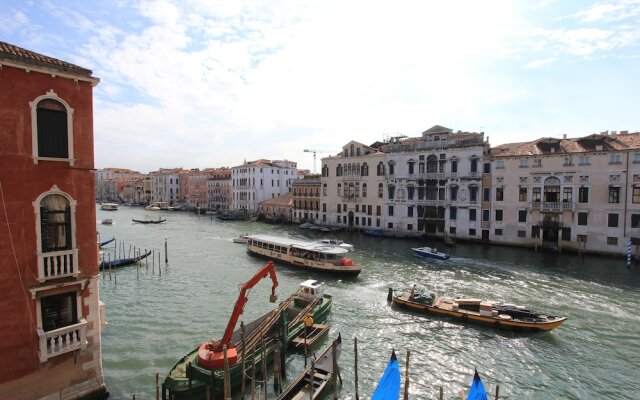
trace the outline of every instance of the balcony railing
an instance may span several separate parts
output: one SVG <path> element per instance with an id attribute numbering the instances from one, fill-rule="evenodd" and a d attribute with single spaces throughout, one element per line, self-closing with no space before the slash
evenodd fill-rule
<path id="1" fill-rule="evenodd" d="M 351 202 L 361 202 L 362 200 L 360 196 L 352 195 L 346 195 L 348 196 L 343 196 L 341 197 L 342 201 Z"/>
<path id="2" fill-rule="evenodd" d="M 569 210 L 571 211 L 575 211 L 575 203 L 571 202 L 531 202 L 530 206 L 532 210 L 539 210 L 562 211 Z"/>
<path id="3" fill-rule="evenodd" d="M 39 341 L 39 357 L 41 362 L 45 362 L 51 358 L 66 353 L 80 349 L 86 348 L 88 343 L 86 338 L 87 322 L 83 317 L 78 324 L 71 325 L 51 331 L 45 332 L 40 328 L 38 329 Z"/>
<path id="4" fill-rule="evenodd" d="M 78 264 L 78 249 L 70 249 L 72 250 L 67 250 L 43 253 L 39 254 L 38 259 L 38 278 L 41 283 L 47 280 L 68 277 L 73 277 L 79 275 Z"/>

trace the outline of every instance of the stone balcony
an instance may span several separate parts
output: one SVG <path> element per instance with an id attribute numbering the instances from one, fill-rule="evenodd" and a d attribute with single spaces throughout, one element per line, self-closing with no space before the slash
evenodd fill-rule
<path id="1" fill-rule="evenodd" d="M 575 211 L 576 207 L 575 203 L 571 202 L 531 202 L 529 204 L 531 209 L 533 210 L 557 212 L 568 211 Z"/>
<path id="2" fill-rule="evenodd" d="M 44 362 L 53 357 L 80 349 L 86 348 L 88 344 L 86 337 L 87 331 L 87 321 L 82 317 L 79 323 L 67 326 L 46 332 L 44 332 L 40 327 L 37 331 L 39 338 L 39 354 L 40 362 Z"/>
<path id="3" fill-rule="evenodd" d="M 79 274 L 78 261 L 78 249 L 72 249 L 70 250 L 66 250 L 43 253 L 38 254 L 38 279 L 40 282 L 44 282 L 48 280 L 69 277 L 74 277 Z"/>

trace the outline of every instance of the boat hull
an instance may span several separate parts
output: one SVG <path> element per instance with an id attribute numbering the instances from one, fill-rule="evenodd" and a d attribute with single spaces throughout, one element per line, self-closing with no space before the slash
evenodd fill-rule
<path id="1" fill-rule="evenodd" d="M 414 253 L 414 254 L 421 257 L 439 260 L 445 260 L 449 259 L 449 255 L 441 252 L 433 251 L 432 252 L 430 248 L 411 248 Z M 430 250 L 425 250 L 428 249 Z"/>
<path id="2" fill-rule="evenodd" d="M 518 332 L 527 331 L 550 331 L 560 326 L 566 321 L 566 317 L 560 317 L 556 318 L 552 321 L 538 322 L 529 322 L 514 320 L 506 320 L 495 317 L 478 315 L 473 313 L 450 310 L 435 306 L 431 306 L 414 302 L 406 299 L 401 296 L 393 295 L 393 303 L 403 308 L 420 312 L 421 313 L 434 316 L 446 316 L 458 319 L 467 322 L 490 326 L 495 329 L 510 330 Z"/>

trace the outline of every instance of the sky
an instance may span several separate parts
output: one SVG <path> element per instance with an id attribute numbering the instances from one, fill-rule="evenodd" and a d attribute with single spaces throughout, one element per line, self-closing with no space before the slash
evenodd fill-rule
<path id="1" fill-rule="evenodd" d="M 300 168 L 320 171 L 320 158 L 338 153 L 352 139 L 368 145 L 397 135 L 415 136 L 437 124 L 459 131 L 484 132 L 492 146 L 547 137 L 577 137 L 605 131 L 640 131 L 640 0 L 604 1 L 479 1 L 300 1 L 187 0 L 137 1 L 0 0 L 0 40 L 91 69 L 100 82 L 94 89 L 95 168 L 118 167 L 147 172 L 163 168 L 229 167 L 260 158 L 294 160 Z"/>

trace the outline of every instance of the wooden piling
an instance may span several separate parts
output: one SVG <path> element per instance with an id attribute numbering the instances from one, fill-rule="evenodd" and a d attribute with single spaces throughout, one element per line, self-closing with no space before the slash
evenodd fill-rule
<path id="1" fill-rule="evenodd" d="M 264 399 L 266 400 L 268 398 L 267 371 L 266 351 L 264 337 L 264 330 L 261 334 L 261 345 L 262 367 L 262 380 L 264 388 Z"/>
<path id="2" fill-rule="evenodd" d="M 355 376 L 355 400 L 359 400 L 359 396 L 358 377 L 358 356 L 357 341 L 357 337 L 355 337 L 354 340 L 354 356 L 355 360 L 354 364 Z"/>
<path id="3" fill-rule="evenodd" d="M 246 382 L 246 374 L 245 376 L 246 370 L 245 365 L 246 365 L 245 361 L 246 357 L 245 346 L 245 329 L 244 322 L 242 321 L 240 322 L 241 336 L 241 343 L 242 347 L 241 351 L 242 363 L 242 371 L 241 394 L 241 398 L 243 399 L 245 398 Z"/>
<path id="4" fill-rule="evenodd" d="M 229 369 L 229 365 L 227 355 L 227 345 L 223 345 L 224 370 L 224 399 L 226 400 L 231 398 L 230 388 Z"/>
<path id="5" fill-rule="evenodd" d="M 165 238 L 165 244 L 164 242 L 165 252 L 165 263 L 168 263 L 168 249 L 167 238 Z"/>
<path id="6" fill-rule="evenodd" d="M 152 274 L 155 270 L 155 249 L 153 249 L 152 252 Z"/>
<path id="7" fill-rule="evenodd" d="M 253 344 L 252 349 L 252 366 L 251 395 L 251 399 L 254 400 L 255 398 L 255 382 L 256 374 L 255 376 L 256 368 L 256 362 L 255 355 L 256 353 L 255 344 Z"/>
<path id="8" fill-rule="evenodd" d="M 130 244 L 129 248 L 128 257 L 129 258 L 131 258 L 132 245 Z"/>
<path id="9" fill-rule="evenodd" d="M 496 385 L 495 394 L 495 400 L 498 400 L 499 398 L 499 394 L 500 386 L 498 385 Z"/>
<path id="10" fill-rule="evenodd" d="M 146 257 L 145 260 L 146 267 L 148 268 L 148 257 Z M 146 254 L 147 253 L 147 249 L 145 248 L 144 250 L 144 254 Z"/>
<path id="11" fill-rule="evenodd" d="M 309 400 L 313 400 L 314 386 L 313 384 L 314 380 L 314 378 L 315 360 L 312 359 L 311 364 L 311 366 L 309 370 Z"/>
<path id="12" fill-rule="evenodd" d="M 443 400 L 444 398 L 444 393 L 443 388 L 444 387 L 440 386 L 439 391 L 439 400 Z"/>
<path id="13" fill-rule="evenodd" d="M 281 370 L 280 359 L 280 349 L 276 348 L 274 352 L 274 365 L 273 369 L 274 373 L 274 393 L 278 394 L 281 393 L 280 370 Z"/>
<path id="14" fill-rule="evenodd" d="M 159 400 L 160 398 L 160 391 L 159 378 L 159 374 L 157 371 L 155 375 L 156 385 L 156 400 Z"/>
<path id="15" fill-rule="evenodd" d="M 409 368 L 410 350 L 407 350 L 406 355 L 405 376 L 404 400 L 408 400 L 409 388 Z"/>

